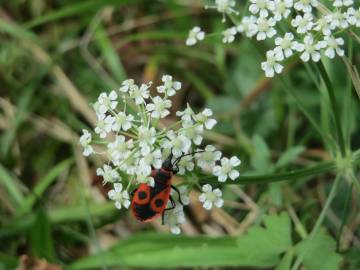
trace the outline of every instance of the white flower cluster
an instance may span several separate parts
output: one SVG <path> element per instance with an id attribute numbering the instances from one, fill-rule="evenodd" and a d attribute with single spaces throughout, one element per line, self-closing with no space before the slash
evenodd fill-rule
<path id="1" fill-rule="evenodd" d="M 168 128 L 159 128 L 159 120 L 169 116 L 172 103 L 170 97 L 174 96 L 181 88 L 181 83 L 175 80 L 169 75 L 163 75 L 162 80 L 162 85 L 156 87 L 155 96 L 151 96 L 152 83 L 137 85 L 133 79 L 125 80 L 119 89 L 101 93 L 93 106 L 97 116 L 97 123 L 94 130 L 97 138 L 93 141 L 92 134 L 88 131 L 83 129 L 83 134 L 80 138 L 80 143 L 84 149 L 83 154 L 87 156 L 94 154 L 107 155 L 108 163 L 97 169 L 97 175 L 102 176 L 104 183 L 112 183 L 115 188 L 108 193 L 109 198 L 115 201 L 115 205 L 119 210 L 122 206 L 128 209 L 130 202 L 129 189 L 137 184 L 144 183 L 154 187 L 154 179 L 151 175 L 152 169 L 160 169 L 165 159 L 172 153 L 173 161 L 178 160 L 176 167 L 182 175 L 194 171 L 196 166 L 206 172 L 211 172 L 220 182 L 224 182 L 228 179 L 235 180 L 239 175 L 237 168 L 240 164 L 240 160 L 236 157 L 228 158 L 222 157 L 222 153 L 216 150 L 213 145 L 207 145 L 202 147 L 204 131 L 212 129 L 217 122 L 212 116 L 212 111 L 207 108 L 196 114 L 188 104 L 184 111 L 175 112 L 180 119 Z M 165 219 L 173 232 L 179 232 L 178 225 L 184 221 L 184 214 L 179 204 L 173 211 L 166 211 Z M 203 202 L 206 209 L 211 209 L 213 205 L 221 207 L 220 198 L 215 202 L 214 197 L 221 197 L 221 192 L 214 190 L 214 196 L 212 196 L 212 188 L 207 185 L 202 189 L 207 195 L 201 195 L 199 199 Z M 102 153 L 96 152 L 92 146 L 96 144 L 106 146 L 106 151 Z M 127 187 L 123 189 L 122 179 L 128 179 Z M 181 197 L 186 197 L 186 193 Z"/>
<path id="2" fill-rule="evenodd" d="M 237 34 L 240 33 L 245 35 L 250 38 L 254 37 L 259 41 L 273 38 L 275 47 L 266 53 L 266 61 L 260 64 L 267 77 L 272 77 L 277 73 L 281 73 L 283 69 L 282 62 L 295 54 L 299 54 L 302 61 L 307 62 L 309 61 L 318 62 L 323 54 L 332 60 L 336 55 L 344 56 L 344 39 L 340 36 L 342 32 L 351 27 L 360 27 L 360 8 L 355 6 L 354 0 L 324 0 L 324 3 L 319 0 L 250 0 L 248 10 L 250 14 L 242 18 L 240 23 L 229 28 L 223 31 L 223 43 L 230 43 L 234 41 Z M 213 7 L 223 14 L 223 22 L 226 15 L 239 14 L 235 9 L 235 0 L 216 0 Z M 332 5 L 331 12 L 324 14 L 317 10 L 322 4 L 327 4 Z"/>

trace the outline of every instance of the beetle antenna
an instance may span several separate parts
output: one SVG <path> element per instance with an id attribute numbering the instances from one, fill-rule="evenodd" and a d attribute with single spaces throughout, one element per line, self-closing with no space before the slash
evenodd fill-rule
<path id="1" fill-rule="evenodd" d="M 176 158 L 174 162 L 173 161 L 173 166 L 177 166 L 181 159 L 182 158 L 186 156 L 193 155 L 199 153 L 205 152 L 205 150 L 199 150 L 201 151 L 197 151 L 182 155 L 180 157 Z"/>

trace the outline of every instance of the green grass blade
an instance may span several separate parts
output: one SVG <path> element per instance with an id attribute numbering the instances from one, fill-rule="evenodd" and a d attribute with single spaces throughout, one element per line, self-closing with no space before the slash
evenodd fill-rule
<path id="1" fill-rule="evenodd" d="M 126 79 L 127 77 L 126 73 L 123 66 L 120 58 L 118 54 L 114 48 L 111 42 L 111 41 L 107 35 L 106 31 L 100 23 L 95 32 L 96 41 L 100 49 L 102 55 L 105 60 L 105 62 L 107 66 L 111 72 L 113 77 L 114 78 L 120 83 Z"/>
<path id="2" fill-rule="evenodd" d="M 132 2 L 128 0 L 92 0 L 88 1 L 75 2 L 60 9 L 55 11 L 36 18 L 25 25 L 26 28 L 31 28 L 39 25 L 73 16 L 86 13 L 95 12 L 102 8 L 103 6 L 108 5 L 115 5 L 113 6 L 123 5 Z"/>
<path id="3" fill-rule="evenodd" d="M 1 164 L 0 165 L 0 185 L 2 185 L 6 190 L 12 199 L 15 205 L 19 206 L 23 205 L 24 201 L 24 197 L 17 184 L 18 180 L 14 178 L 8 170 Z"/>
<path id="4" fill-rule="evenodd" d="M 32 193 L 27 197 L 26 198 L 23 204 L 23 207 L 19 210 L 18 215 L 22 215 L 30 211 L 37 199 L 40 198 L 45 191 L 56 179 L 59 175 L 61 173 L 73 163 L 75 161 L 71 158 L 61 162 L 51 169 L 49 173 L 39 180 Z"/>

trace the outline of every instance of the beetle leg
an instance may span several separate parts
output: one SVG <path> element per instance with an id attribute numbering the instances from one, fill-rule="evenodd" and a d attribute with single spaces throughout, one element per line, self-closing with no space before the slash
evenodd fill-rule
<path id="1" fill-rule="evenodd" d="M 176 187 L 172 185 L 171 184 L 171 188 L 172 188 L 177 192 L 179 199 L 180 204 L 183 205 L 184 205 L 181 199 L 181 195 L 180 192 L 177 187 Z"/>
<path id="2" fill-rule="evenodd" d="M 171 207 L 169 207 L 163 210 L 162 215 L 162 225 L 164 225 L 164 217 L 165 211 L 168 211 L 174 209 L 176 206 L 176 204 L 173 198 L 170 196 Z"/>

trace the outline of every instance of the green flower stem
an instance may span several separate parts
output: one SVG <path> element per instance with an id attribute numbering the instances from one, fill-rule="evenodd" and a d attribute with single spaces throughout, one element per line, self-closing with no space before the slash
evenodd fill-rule
<path id="1" fill-rule="evenodd" d="M 325 216 L 336 194 L 337 188 L 340 181 L 341 177 L 340 175 L 337 175 L 329 194 L 327 198 L 324 206 L 320 214 L 319 218 L 318 218 L 314 227 L 309 236 L 308 240 L 310 243 L 318 232 L 325 218 Z M 306 249 L 296 260 L 291 270 L 297 270 L 300 266 L 301 263 L 303 259 L 306 254 Z"/>
<path id="2" fill-rule="evenodd" d="M 311 177 L 323 174 L 328 173 L 337 169 L 337 165 L 335 161 L 325 161 L 318 164 L 314 166 L 302 169 L 290 171 L 290 172 L 259 175 L 240 176 L 236 181 L 228 180 L 223 184 L 234 184 L 241 185 L 239 184 L 262 183 L 277 182 L 279 181 L 294 180 L 302 178 Z M 217 177 L 212 176 L 207 178 L 202 178 L 200 181 L 201 184 L 212 183 L 220 183 L 217 181 Z M 360 163 L 360 152 L 353 155 L 352 163 L 352 167 Z M 360 182 L 359 185 L 359 191 L 360 189 Z"/>
<path id="3" fill-rule="evenodd" d="M 318 64 L 318 65 L 320 73 L 325 84 L 330 98 L 330 101 L 334 117 L 336 131 L 342 157 L 346 157 L 345 143 L 341 126 L 340 121 L 338 107 L 337 105 L 333 87 L 330 79 L 324 65 L 320 60 Z"/>

